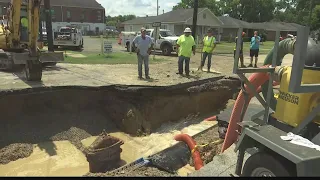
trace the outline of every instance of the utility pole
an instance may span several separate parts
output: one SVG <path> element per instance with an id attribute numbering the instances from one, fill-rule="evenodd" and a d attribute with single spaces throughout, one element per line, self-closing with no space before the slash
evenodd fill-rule
<path id="1" fill-rule="evenodd" d="M 157 17 L 159 14 L 159 0 L 157 0 Z"/>
<path id="2" fill-rule="evenodd" d="M 194 7 L 193 18 L 193 22 L 192 35 L 195 39 L 196 38 L 196 34 L 197 22 L 198 8 L 198 0 L 194 0 Z"/>
<path id="3" fill-rule="evenodd" d="M 44 0 L 45 17 L 46 25 L 47 35 L 48 47 L 48 51 L 54 52 L 52 51 L 54 51 L 53 42 L 53 37 L 52 26 L 51 9 L 50 4 L 50 0 Z"/>
<path id="4" fill-rule="evenodd" d="M 310 4 L 310 8 L 309 21 L 308 23 L 310 28 L 311 28 L 312 15 L 313 11 L 312 13 L 313 9 L 313 4 L 314 0 L 311 0 Z"/>

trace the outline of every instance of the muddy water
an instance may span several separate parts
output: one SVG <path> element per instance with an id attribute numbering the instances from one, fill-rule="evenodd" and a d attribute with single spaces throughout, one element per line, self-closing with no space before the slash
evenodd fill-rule
<path id="1" fill-rule="evenodd" d="M 58 142 L 52 142 L 42 143 L 35 145 L 34 150 L 30 157 L 18 160 L 10 163 L 6 165 L 0 165 L 0 176 L 82 176 L 88 172 L 88 163 L 85 157 L 81 151 L 80 151 L 73 145 L 68 141 L 60 141 Z"/>
<path id="2" fill-rule="evenodd" d="M 89 165 L 84 154 L 68 141 L 59 141 L 57 142 L 47 142 L 34 145 L 34 150 L 30 157 L 18 160 L 5 165 L 0 165 L 0 176 L 70 176 L 83 176 L 89 172 Z M 123 163 L 131 163 L 139 158 L 148 156 L 159 152 L 177 143 L 174 139 L 174 135 L 182 133 L 187 133 L 191 136 L 210 128 L 216 124 L 216 122 L 207 122 L 203 121 L 191 125 L 185 123 L 190 120 L 187 119 L 178 123 L 168 124 L 162 127 L 159 132 L 150 135 L 145 137 L 132 137 L 122 132 L 117 132 L 109 133 L 110 135 L 118 138 L 124 141 L 124 145 L 121 146 L 122 150 L 121 157 Z M 91 137 L 81 141 L 84 146 L 89 146 L 94 141 L 96 137 Z M 191 170 L 185 169 L 188 172 L 180 172 L 184 175 Z M 179 129 L 181 130 L 174 130 Z"/>

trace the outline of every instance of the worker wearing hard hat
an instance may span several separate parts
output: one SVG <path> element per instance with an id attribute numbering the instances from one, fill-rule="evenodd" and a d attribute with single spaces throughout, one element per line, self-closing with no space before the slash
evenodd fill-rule
<path id="1" fill-rule="evenodd" d="M 178 74 L 183 75 L 183 64 L 185 61 L 185 72 L 187 77 L 189 77 L 190 70 L 189 66 L 192 53 L 195 55 L 195 42 L 194 38 L 191 34 L 191 32 L 192 32 L 190 28 L 186 28 L 184 31 L 184 35 L 182 35 L 178 38 L 177 45 L 177 50 L 179 58 L 178 61 Z"/>
<path id="2" fill-rule="evenodd" d="M 28 41 L 28 23 L 29 23 L 27 18 L 26 17 L 22 17 L 21 20 L 21 32 L 20 30 L 21 34 L 21 41 L 26 41 L 24 42 Z"/>
<path id="3" fill-rule="evenodd" d="M 200 68 L 201 72 L 203 68 L 207 57 L 208 57 L 208 72 L 210 72 L 211 65 L 212 53 L 216 46 L 216 39 L 213 35 L 213 30 L 211 29 L 210 28 L 207 32 L 207 36 L 204 37 L 203 42 L 203 54 Z"/>
<path id="4" fill-rule="evenodd" d="M 243 49 L 243 38 L 245 37 L 246 33 L 244 32 L 242 32 L 242 39 L 240 43 L 240 52 L 239 57 L 241 65 L 240 67 L 243 68 L 247 67 L 244 65 Z M 236 54 L 236 50 L 238 39 L 238 37 L 235 38 L 234 54 L 234 59 Z"/>

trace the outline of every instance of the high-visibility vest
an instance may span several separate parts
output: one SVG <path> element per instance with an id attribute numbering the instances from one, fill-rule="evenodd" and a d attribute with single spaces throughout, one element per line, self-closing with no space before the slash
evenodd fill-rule
<path id="1" fill-rule="evenodd" d="M 22 27 L 28 28 L 28 19 L 23 17 L 22 19 L 21 17 L 21 23 Z"/>
<path id="2" fill-rule="evenodd" d="M 203 41 L 204 43 L 203 52 L 212 53 L 214 46 L 215 40 L 216 42 L 215 37 L 211 36 L 211 37 L 210 41 L 208 36 L 206 36 Z"/>

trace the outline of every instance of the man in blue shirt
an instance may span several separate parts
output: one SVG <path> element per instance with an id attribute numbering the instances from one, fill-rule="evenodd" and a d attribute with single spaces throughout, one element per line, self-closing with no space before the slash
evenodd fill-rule
<path id="1" fill-rule="evenodd" d="M 146 79 L 150 79 L 149 74 L 149 56 L 153 47 L 153 43 L 151 37 L 147 35 L 146 34 L 146 30 L 145 28 L 141 28 L 141 35 L 135 37 L 133 41 L 136 47 L 136 49 L 138 60 L 138 73 L 140 81 L 142 78 L 142 64 L 144 64 L 145 72 Z"/>
<path id="2" fill-rule="evenodd" d="M 255 31 L 254 33 L 254 37 L 251 38 L 250 51 L 250 65 L 247 67 L 253 67 L 252 62 L 253 64 L 253 57 L 255 57 L 255 63 L 254 67 L 257 68 L 258 57 L 259 53 L 259 47 L 261 39 L 258 35 L 258 31 Z"/>

